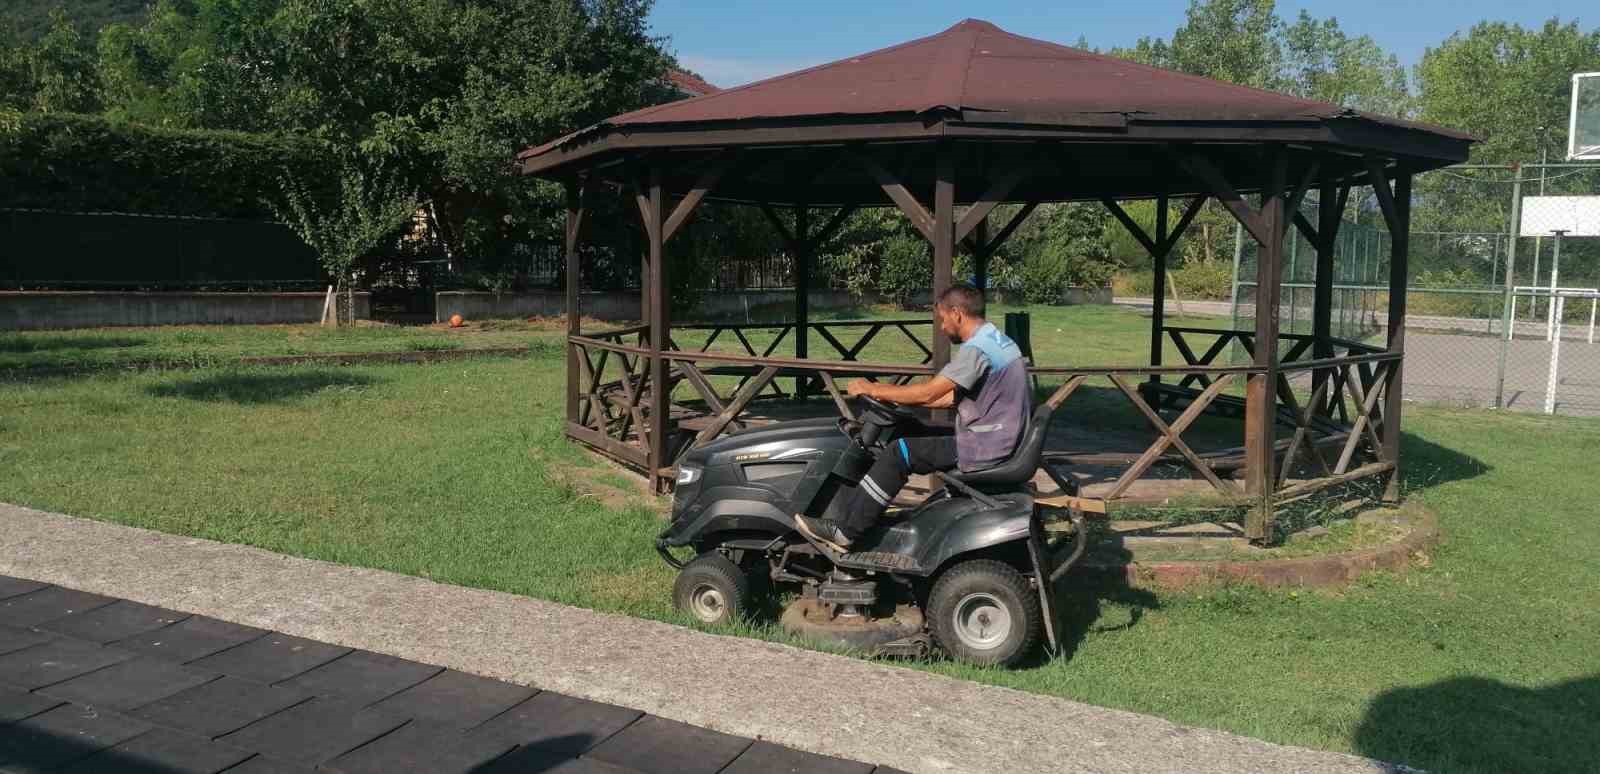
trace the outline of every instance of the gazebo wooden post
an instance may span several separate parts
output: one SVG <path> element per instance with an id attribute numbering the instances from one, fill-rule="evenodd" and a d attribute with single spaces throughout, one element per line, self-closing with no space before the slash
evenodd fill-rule
<path id="1" fill-rule="evenodd" d="M 795 208 L 794 238 L 789 245 L 794 263 L 795 307 L 794 350 L 796 359 L 808 359 L 808 337 L 810 277 L 813 247 L 811 240 L 809 220 L 809 208 L 803 204 Z M 805 399 L 807 377 L 797 375 L 794 387 L 796 399 Z"/>
<path id="2" fill-rule="evenodd" d="M 1166 244 L 1168 240 L 1168 194 L 1163 192 L 1156 199 L 1155 245 L 1161 247 L 1152 254 L 1154 268 L 1150 349 L 1150 366 L 1161 366 L 1165 331 L 1165 300 L 1169 249 Z M 1150 374 L 1148 381 L 1152 384 L 1160 384 L 1161 374 Z"/>
<path id="3" fill-rule="evenodd" d="M 989 243 L 989 228 L 988 217 L 984 216 L 974 227 L 971 240 L 974 278 L 974 284 L 978 290 L 988 295 L 988 273 L 992 249 Z"/>
<path id="4" fill-rule="evenodd" d="M 1260 218 L 1266 240 L 1260 247 L 1256 278 L 1254 364 L 1261 372 L 1252 375 L 1247 385 L 1245 434 L 1246 458 L 1246 493 L 1255 500 L 1245 524 L 1246 537 L 1253 541 L 1270 541 L 1274 507 L 1275 471 L 1276 387 L 1279 376 L 1278 340 L 1280 309 L 1280 278 L 1283 252 L 1284 196 L 1287 156 L 1282 148 L 1273 148 L 1269 162 L 1268 179 L 1262 194 Z"/>
<path id="5" fill-rule="evenodd" d="M 666 447 L 670 402 L 667 362 L 662 354 L 669 349 L 669 306 L 665 292 L 669 279 L 664 254 L 663 190 L 660 163 L 652 163 L 649 168 L 647 193 L 641 202 L 642 214 L 648 242 L 648 273 L 644 281 L 643 294 L 646 312 L 649 359 L 648 368 L 650 397 L 648 427 L 647 467 L 652 490 L 660 492 L 660 472 L 667 460 Z"/>
<path id="6" fill-rule="evenodd" d="M 581 311 L 579 290 L 581 279 L 578 252 L 579 237 L 584 215 L 584 199 L 586 179 L 572 179 L 565 182 L 566 215 L 565 234 L 566 287 L 565 296 L 568 336 L 580 334 Z M 569 342 L 567 346 L 567 389 L 566 414 L 568 422 L 577 422 L 579 411 L 579 353 L 576 345 Z"/>
<path id="7" fill-rule="evenodd" d="M 1318 223 L 1315 233 L 1306 235 L 1315 247 L 1316 255 L 1313 306 L 1313 355 L 1317 360 L 1334 357 L 1331 326 L 1336 249 L 1344 203 L 1348 194 L 1348 187 L 1341 188 L 1328 181 L 1320 186 L 1318 201 Z M 1332 369 L 1318 369 L 1313 376 L 1313 395 L 1336 374 Z M 1304 229 L 1304 220 L 1297 215 L 1297 223 Z M 1325 399 L 1331 401 L 1333 397 L 1330 393 Z M 1317 406 L 1319 412 L 1326 409 Z"/>
<path id="8" fill-rule="evenodd" d="M 1400 424 L 1403 390 L 1403 363 L 1407 293 L 1412 171 L 1402 164 L 1396 171 L 1392 191 L 1381 161 L 1369 156 L 1366 161 L 1370 179 L 1390 231 L 1391 251 L 1387 329 L 1387 351 L 1401 357 L 1392 361 L 1385 374 L 1385 398 L 1381 424 L 1382 457 L 1393 464 L 1383 496 L 1384 500 L 1394 502 L 1400 499 Z"/>
<path id="9" fill-rule="evenodd" d="M 940 297 L 952 284 L 955 225 L 954 213 L 955 195 L 954 148 L 948 141 L 937 144 L 934 195 L 933 230 L 933 256 L 932 299 L 936 304 Z M 935 370 L 943 368 L 950 360 L 950 340 L 939 331 L 937 312 L 933 312 L 932 334 L 932 366 Z"/>

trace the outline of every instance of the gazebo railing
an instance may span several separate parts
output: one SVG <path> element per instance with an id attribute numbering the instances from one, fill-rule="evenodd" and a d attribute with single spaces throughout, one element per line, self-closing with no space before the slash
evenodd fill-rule
<path id="1" fill-rule="evenodd" d="M 1034 366 L 1032 375 L 1063 381 L 1047 400 L 1060 409 L 1087 383 L 1102 382 L 1121 395 L 1154 432 L 1152 443 L 1140 453 L 1046 453 L 1056 463 L 1125 466 L 1110 487 L 1092 496 L 1106 504 L 1143 501 L 1134 487 L 1157 465 L 1186 465 L 1223 502 L 1246 503 L 1261 493 L 1247 493 L 1229 474 L 1244 465 L 1244 445 L 1198 452 L 1184 437 L 1202 415 L 1241 416 L 1244 408 L 1243 384 L 1266 370 L 1253 364 L 1231 365 L 1216 362 L 1228 343 L 1252 344 L 1249 332 L 1201 329 L 1170 329 L 1169 336 L 1186 344 L 1203 334 L 1217 337 L 1198 357 L 1192 347 L 1177 347 L 1191 363 L 1170 366 L 1128 367 Z M 1296 336 L 1288 346 L 1275 389 L 1278 424 L 1293 433 L 1274 442 L 1277 475 L 1271 486 L 1278 500 L 1303 496 L 1328 486 L 1384 473 L 1395 468 L 1381 444 L 1384 400 L 1401 357 L 1358 342 L 1334 340 L 1335 357 L 1317 359 L 1304 357 L 1313 345 L 1309 337 Z M 697 350 L 675 347 L 667 352 L 670 407 L 668 459 L 674 462 L 687 451 L 749 424 L 759 400 L 790 396 L 775 388 L 778 378 L 795 378 L 828 395 L 840 417 L 856 418 L 841 389 L 844 378 L 861 377 L 905 382 L 934 373 L 930 366 L 772 356 L 784 339 L 776 337 L 761 350 L 743 333 L 754 328 L 792 332 L 792 323 L 679 326 L 679 330 L 711 330 L 711 335 Z M 569 435 L 630 466 L 648 471 L 650 385 L 646 332 L 638 327 L 568 337 L 578 362 L 577 410 L 567 423 Z M 848 321 L 812 325 L 859 332 L 852 342 L 838 341 L 834 351 L 854 358 L 874 333 L 909 325 L 913 321 Z M 744 353 L 710 350 L 719 334 L 738 342 Z M 1290 472 L 1309 468 L 1315 475 L 1295 480 Z M 671 467 L 652 472 L 670 480 Z M 1178 412 L 1171 420 L 1162 415 L 1163 409 Z M 1310 391 L 1302 400 L 1296 389 Z"/>
<path id="2" fill-rule="evenodd" d="M 743 416 L 758 398 L 790 397 L 775 384 L 778 377 L 792 377 L 830 395 L 841 415 L 853 417 L 837 379 L 853 376 L 902 383 L 934 373 L 929 366 L 804 359 L 771 356 L 782 339 L 774 339 L 759 355 L 743 332 L 755 328 L 789 330 L 793 324 L 679 326 L 712 330 L 713 337 L 723 330 L 732 330 L 746 354 L 709 351 L 710 339 L 696 351 L 674 345 L 662 355 L 670 362 L 668 395 L 683 385 L 705 405 L 707 412 L 692 415 L 680 402 L 669 401 L 673 414 L 670 431 L 692 430 L 695 436 L 673 446 L 671 459 L 730 430 L 744 427 Z M 639 327 L 568 336 L 578 368 L 576 412 L 567 419 L 568 434 L 631 466 L 646 469 L 650 444 L 647 418 L 650 393 L 647 332 Z M 848 322 L 814 324 L 810 327 L 866 329 L 852 345 L 837 344 L 843 356 L 853 357 L 860 352 L 862 341 L 889 327 L 902 329 L 912 321 L 891 321 L 870 325 Z M 717 389 L 716 380 L 738 378 L 731 390 Z"/>

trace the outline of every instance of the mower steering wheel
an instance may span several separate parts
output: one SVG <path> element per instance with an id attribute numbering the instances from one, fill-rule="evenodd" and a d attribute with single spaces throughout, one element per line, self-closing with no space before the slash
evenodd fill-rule
<path id="1" fill-rule="evenodd" d="M 885 419 L 897 422 L 917 419 L 916 415 L 908 408 L 897 404 L 893 404 L 865 395 L 857 395 L 857 399 L 861 401 L 867 409 Z"/>

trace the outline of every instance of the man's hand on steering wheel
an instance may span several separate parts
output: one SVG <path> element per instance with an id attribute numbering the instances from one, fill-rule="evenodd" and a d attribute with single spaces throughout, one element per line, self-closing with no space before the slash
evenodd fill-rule
<path id="1" fill-rule="evenodd" d="M 850 381 L 846 387 L 847 394 L 852 397 L 875 397 L 872 390 L 880 385 L 872 381 L 864 378 L 857 378 Z"/>

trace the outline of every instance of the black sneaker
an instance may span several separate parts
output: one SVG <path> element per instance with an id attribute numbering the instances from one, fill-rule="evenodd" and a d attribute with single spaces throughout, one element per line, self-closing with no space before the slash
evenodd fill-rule
<path id="1" fill-rule="evenodd" d="M 797 514 L 794 518 L 796 530 L 809 539 L 833 550 L 838 553 L 849 553 L 849 547 L 853 541 L 835 522 L 827 519 L 815 518 Z"/>

